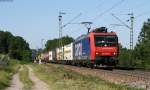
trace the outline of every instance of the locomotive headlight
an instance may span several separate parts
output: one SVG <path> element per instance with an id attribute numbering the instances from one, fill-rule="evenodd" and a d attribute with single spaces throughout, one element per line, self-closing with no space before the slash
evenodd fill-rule
<path id="1" fill-rule="evenodd" d="M 116 55 L 116 52 L 114 52 L 113 55 Z"/>
<path id="2" fill-rule="evenodd" d="M 102 55 L 102 53 L 100 52 L 96 52 L 95 55 L 98 56 Z"/>
<path id="3" fill-rule="evenodd" d="M 99 55 L 98 51 L 97 53 L 96 51 L 96 55 Z"/>

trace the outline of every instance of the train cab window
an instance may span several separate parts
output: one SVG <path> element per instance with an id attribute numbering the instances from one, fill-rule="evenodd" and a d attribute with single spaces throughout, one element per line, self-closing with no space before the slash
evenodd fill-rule
<path id="1" fill-rule="evenodd" d="M 95 36 L 95 46 L 104 46 L 105 44 L 105 36 Z"/>
<path id="2" fill-rule="evenodd" d="M 106 41 L 109 47 L 110 46 L 116 46 L 118 41 L 116 36 L 106 36 Z"/>
<path id="3" fill-rule="evenodd" d="M 116 36 L 95 36 L 94 40 L 95 38 L 95 46 L 116 46 L 118 42 L 118 40 Z"/>

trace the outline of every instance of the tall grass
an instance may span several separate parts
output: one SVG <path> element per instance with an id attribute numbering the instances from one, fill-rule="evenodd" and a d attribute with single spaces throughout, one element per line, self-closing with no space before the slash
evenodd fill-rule
<path id="1" fill-rule="evenodd" d="M 142 90 L 140 89 L 130 88 L 126 86 L 121 85 L 117 85 L 112 83 L 107 82 L 96 77 L 95 77 L 88 75 L 82 75 L 73 71 L 72 71 L 68 69 L 66 69 L 62 66 L 55 66 L 50 64 L 48 65 L 32 65 L 33 69 L 38 77 L 42 80 L 46 82 L 50 87 L 53 90 Z"/>
<path id="2" fill-rule="evenodd" d="M 9 60 L 7 65 L 0 65 L 0 90 L 2 90 L 10 85 L 11 78 L 13 74 L 17 72 L 17 70 L 19 67 L 18 63 L 19 65 L 19 61 L 11 59 L 12 60 Z"/>

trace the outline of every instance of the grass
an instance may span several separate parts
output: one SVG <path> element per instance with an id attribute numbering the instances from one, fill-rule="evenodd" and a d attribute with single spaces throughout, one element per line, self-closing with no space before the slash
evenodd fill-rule
<path id="1" fill-rule="evenodd" d="M 8 72 L 1 70 L 0 71 L 0 90 L 4 89 L 5 87 L 9 86 L 11 78 L 11 76 Z"/>
<path id="2" fill-rule="evenodd" d="M 4 90 L 5 88 L 10 86 L 12 78 L 13 75 L 18 72 L 18 68 L 19 69 L 21 64 L 26 64 L 30 62 L 28 61 L 21 61 L 13 59 L 8 59 L 10 58 L 6 55 L 0 54 L 0 63 L 1 61 L 0 66 L 0 90 Z M 28 78 L 27 76 L 28 74 L 28 69 L 26 67 L 22 67 L 24 68 L 23 71 L 20 72 L 21 79 L 22 81 L 25 85 L 24 89 L 27 90 L 29 90 L 33 84 Z M 5 56 L 4 57 L 4 58 L 1 57 Z"/>
<path id="3" fill-rule="evenodd" d="M 10 84 L 11 79 L 13 74 L 16 73 L 19 67 L 18 63 L 19 65 L 19 61 L 11 59 L 10 61 L 9 59 L 8 65 L 4 66 L 6 65 L 0 65 L 0 90 L 2 90 L 9 86 Z"/>
<path id="4" fill-rule="evenodd" d="M 21 81 L 24 85 L 23 89 L 26 90 L 31 90 L 33 85 L 34 85 L 32 81 L 30 80 L 29 75 L 28 68 L 24 65 L 22 65 L 22 70 L 19 71 L 19 76 Z"/>
<path id="5" fill-rule="evenodd" d="M 143 89 L 130 88 L 126 86 L 122 85 L 118 85 L 111 83 L 107 82 L 96 77 L 95 77 L 88 75 L 82 75 L 73 71 L 72 71 L 68 69 L 66 69 L 62 66 L 57 65 L 57 66 L 49 64 L 50 65 L 32 65 L 32 67 L 34 71 L 39 78 L 47 83 L 51 89 L 52 90 L 141 90 Z"/>

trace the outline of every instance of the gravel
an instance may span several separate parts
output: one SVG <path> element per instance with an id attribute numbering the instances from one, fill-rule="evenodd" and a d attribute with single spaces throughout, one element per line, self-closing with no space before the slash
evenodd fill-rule
<path id="1" fill-rule="evenodd" d="M 122 84 L 127 85 L 131 87 L 142 88 L 149 90 L 150 90 L 150 72 L 146 71 L 130 70 L 118 70 L 116 69 L 112 70 L 96 69 L 92 69 L 84 67 L 79 67 L 67 65 L 65 65 L 65 68 L 70 69 L 74 71 L 82 74 L 86 74 L 98 77 L 104 80 L 110 81 L 110 82 L 118 84 Z"/>

